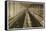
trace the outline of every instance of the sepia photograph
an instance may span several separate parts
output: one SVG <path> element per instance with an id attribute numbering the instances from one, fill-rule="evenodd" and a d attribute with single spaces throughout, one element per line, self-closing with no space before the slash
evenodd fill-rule
<path id="1" fill-rule="evenodd" d="M 28 2 L 22 1 L 10 1 L 8 2 L 7 3 L 7 12 L 8 16 L 7 14 L 7 20 L 8 22 L 7 23 L 8 29 L 36 29 L 34 28 L 38 29 L 46 27 L 45 26 L 45 19 L 44 21 L 45 14 L 44 16 L 45 12 L 44 3 L 40 2 L 30 2 L 26 1 Z"/>

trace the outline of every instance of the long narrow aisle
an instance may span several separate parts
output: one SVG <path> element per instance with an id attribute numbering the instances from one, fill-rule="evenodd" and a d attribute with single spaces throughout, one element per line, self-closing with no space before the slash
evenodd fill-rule
<path id="1" fill-rule="evenodd" d="M 38 16 L 35 17 L 35 16 L 32 11 L 30 12 L 27 10 L 23 12 L 22 11 L 19 15 L 18 13 L 19 16 L 14 19 L 16 20 L 16 21 L 11 28 L 23 28 L 34 27 L 41 27 L 42 26 L 39 21 L 39 19 L 38 21 L 36 17 Z M 17 20 L 15 19 L 17 18 Z M 31 12 L 32 12 L 32 13 L 31 14 Z"/>
<path id="2" fill-rule="evenodd" d="M 23 28 L 31 27 L 32 26 L 31 22 L 32 24 L 30 17 L 28 13 L 28 11 L 26 11 L 26 14 L 23 26 Z"/>

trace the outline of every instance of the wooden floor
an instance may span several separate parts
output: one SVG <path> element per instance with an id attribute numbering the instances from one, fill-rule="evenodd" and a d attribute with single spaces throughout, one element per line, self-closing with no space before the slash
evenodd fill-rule
<path id="1" fill-rule="evenodd" d="M 43 19 L 42 18 L 31 11 L 32 12 L 28 11 L 24 11 L 24 12 L 19 13 L 21 14 L 17 14 L 20 16 L 15 16 L 12 20 L 12 21 L 9 25 L 9 28 L 22 28 L 33 27 L 42 27 L 43 25 L 39 22 Z M 41 18 L 41 19 L 40 20 L 40 18 Z M 14 20 L 15 21 L 13 21 L 13 20 Z"/>

